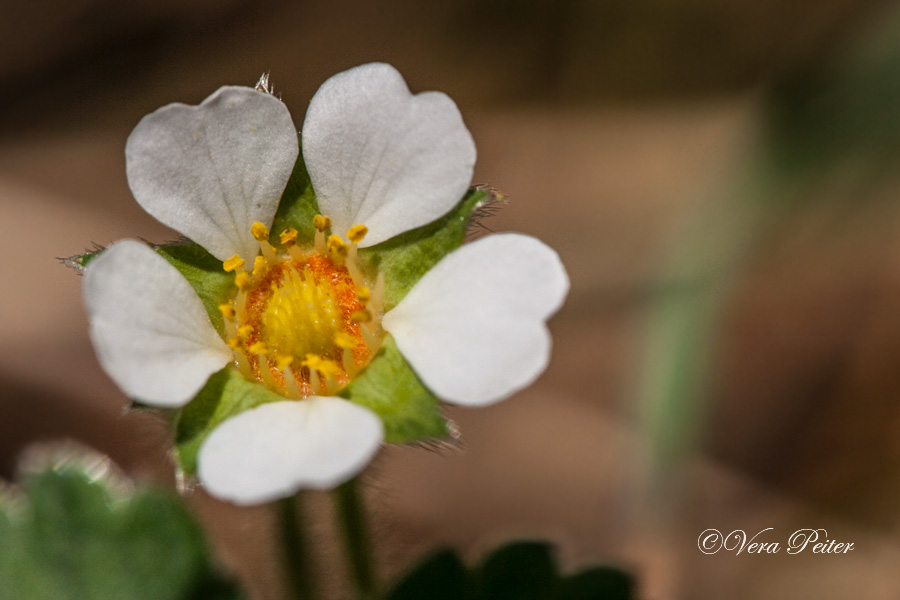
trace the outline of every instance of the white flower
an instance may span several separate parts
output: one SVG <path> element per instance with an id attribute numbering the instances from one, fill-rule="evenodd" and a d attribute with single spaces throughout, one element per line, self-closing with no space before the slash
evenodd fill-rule
<path id="1" fill-rule="evenodd" d="M 471 407 L 493 403 L 531 383 L 546 368 L 551 342 L 544 321 L 560 307 L 569 286 L 556 253 L 534 238 L 516 234 L 492 235 L 454 251 L 423 276 L 398 306 L 383 314 L 380 295 L 383 283 L 376 274 L 363 275 L 356 259 L 356 248 L 374 245 L 439 218 L 457 205 L 471 183 L 476 147 L 453 101 L 437 91 L 412 95 L 398 72 L 387 64 L 368 64 L 336 75 L 323 84 L 310 103 L 302 134 L 304 160 L 324 218 L 318 218 L 315 244 L 308 248 L 296 247 L 291 231 L 284 232 L 281 252 L 267 242 L 279 200 L 298 157 L 297 133 L 285 106 L 275 97 L 249 88 L 223 87 L 197 107 L 172 104 L 144 118 L 129 138 L 126 149 L 128 181 L 137 200 L 152 216 L 197 242 L 236 273 L 234 301 L 221 307 L 225 320 L 225 339 L 216 331 L 196 291 L 172 265 L 145 244 L 127 240 L 112 245 L 88 266 L 83 285 L 92 338 L 103 368 L 126 393 L 146 404 L 173 408 L 185 405 L 202 389 L 210 375 L 229 365 L 287 398 L 262 405 L 226 420 L 208 436 L 198 456 L 198 476 L 212 495 L 243 504 L 266 502 L 306 487 L 330 488 L 354 476 L 374 456 L 383 439 L 383 425 L 375 412 L 333 395 L 365 366 L 388 333 L 423 382 L 441 399 Z M 338 234 L 325 239 L 328 224 Z"/>

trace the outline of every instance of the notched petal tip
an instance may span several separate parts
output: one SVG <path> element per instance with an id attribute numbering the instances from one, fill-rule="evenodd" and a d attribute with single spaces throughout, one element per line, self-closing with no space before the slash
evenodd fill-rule
<path id="1" fill-rule="evenodd" d="M 259 251 L 249 230 L 254 221 L 271 226 L 278 203 L 299 155 L 297 132 L 286 106 L 274 96 L 245 87 L 227 86 L 221 88 L 197 106 L 170 104 L 143 118 L 126 142 L 126 168 L 129 184 L 136 199 L 145 210 L 161 222 L 191 238 L 222 261 L 238 253 L 250 262 Z"/>
<path id="2" fill-rule="evenodd" d="M 549 362 L 551 342 L 545 321 L 561 307 L 569 288 L 568 276 L 556 252 L 536 239 L 518 234 L 497 234 L 480 239 L 453 252 L 425 275 L 399 304 L 383 318 L 383 326 L 395 339 L 398 347 L 427 386 L 445 400 L 462 405 L 476 406 L 494 403 L 531 384 L 544 370 Z"/>
<path id="3" fill-rule="evenodd" d="M 465 193 L 472 177 L 476 155 L 475 144 L 455 104 L 442 92 L 426 92 L 413 96 L 397 70 L 385 63 L 372 63 L 337 74 L 324 83 L 311 101 L 302 132 L 304 158 L 321 209 L 333 218 L 336 231 L 344 232 L 356 224 L 365 224 L 370 231 L 360 246 L 372 246 L 401 233 L 433 221 L 451 210 Z"/>

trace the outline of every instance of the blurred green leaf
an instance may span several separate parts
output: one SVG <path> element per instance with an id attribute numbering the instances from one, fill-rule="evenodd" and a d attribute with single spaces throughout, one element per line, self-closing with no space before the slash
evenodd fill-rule
<path id="1" fill-rule="evenodd" d="M 553 598 L 557 581 L 555 561 L 549 544 L 541 542 L 514 542 L 497 550 L 486 559 L 474 578 L 476 591 L 475 598 L 482 600 L 549 600 Z"/>
<path id="2" fill-rule="evenodd" d="M 563 579 L 558 586 L 556 598 L 560 600 L 593 600 L 597 599 L 612 600 L 627 600 L 635 598 L 634 583 L 630 577 L 619 570 L 607 567 L 595 567 Z"/>
<path id="3" fill-rule="evenodd" d="M 860 166 L 882 168 L 884 160 L 900 153 L 900 10 L 892 6 L 877 22 L 849 45 L 839 46 L 832 52 L 785 74 L 771 89 L 766 98 L 764 123 L 766 135 L 763 139 L 771 166 L 778 175 L 790 178 L 825 172 L 837 163 L 852 160 Z"/>
<path id="4" fill-rule="evenodd" d="M 177 497 L 166 491 L 150 489 L 122 498 L 115 497 L 103 480 L 97 480 L 76 467 L 56 467 L 27 477 L 21 484 L 23 492 L 14 502 L 6 501 L 0 507 L 0 598 L 16 600 L 236 600 L 243 597 L 234 585 L 220 577 L 213 568 L 201 529 Z"/>
<path id="5" fill-rule="evenodd" d="M 608 567 L 594 567 L 569 576 L 559 576 L 551 545 L 544 542 L 534 541 L 517 541 L 501 547 L 485 558 L 480 566 L 468 570 L 457 554 L 450 550 L 439 551 L 426 559 L 411 571 L 385 596 L 384 600 L 532 600 L 632 600 L 636 597 L 632 578 L 621 571 Z"/>
<path id="6" fill-rule="evenodd" d="M 467 574 L 465 566 L 455 552 L 448 550 L 438 552 L 425 560 L 417 566 L 386 596 L 386 600 L 457 600 L 465 597 L 467 584 Z"/>

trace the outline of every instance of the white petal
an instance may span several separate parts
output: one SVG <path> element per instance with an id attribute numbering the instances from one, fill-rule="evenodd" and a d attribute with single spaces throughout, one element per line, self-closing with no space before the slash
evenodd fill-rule
<path id="1" fill-rule="evenodd" d="M 217 334 L 199 298 L 181 274 L 162 257 L 142 243 L 127 240 L 113 244 L 88 266 L 83 280 L 83 293 L 90 323 L 90 334 L 101 365 L 118 386 L 131 397 L 156 406 L 177 407 L 186 404 L 203 386 L 210 375 L 232 360 L 232 353 Z"/>
<path id="2" fill-rule="evenodd" d="M 360 406 L 339 398 L 314 396 L 298 401 L 288 401 L 265 404 L 226 420 L 213 431 L 202 446 L 198 456 L 198 477 L 212 496 L 239 504 L 257 504 L 289 496 L 304 488 L 330 489 L 346 481 L 361 471 L 377 452 L 383 438 L 383 424 L 376 414 Z"/>
<path id="3" fill-rule="evenodd" d="M 383 326 L 395 339 L 400 350 L 429 388 L 445 400 L 462 405 L 486 405 L 497 401 L 530 384 L 546 368 L 550 352 L 550 336 L 543 322 L 561 306 L 569 287 L 567 275 L 555 251 L 534 238 L 517 234 L 500 234 L 490 236 L 464 246 L 447 256 L 422 278 L 399 304 L 383 318 Z"/>
<path id="4" fill-rule="evenodd" d="M 198 106 L 170 104 L 143 118 L 127 140 L 126 161 L 128 181 L 134 196 L 144 209 L 158 220 L 184 234 L 222 261 L 238 253 L 250 264 L 260 250 L 249 231 L 255 220 L 270 226 L 299 153 L 297 132 L 285 105 L 273 96 L 245 87 L 222 87 Z"/>
<path id="5" fill-rule="evenodd" d="M 304 158 L 322 213 L 332 218 L 334 232 L 343 236 L 352 225 L 363 224 L 370 230 L 360 246 L 370 246 L 432 221 L 448 212 L 463 196 L 471 182 L 476 155 L 474 143 L 455 104 L 446 94 L 431 91 L 412 96 L 401 75 L 390 65 L 373 62 L 333 76 L 322 85 L 311 101 L 302 132 Z"/>

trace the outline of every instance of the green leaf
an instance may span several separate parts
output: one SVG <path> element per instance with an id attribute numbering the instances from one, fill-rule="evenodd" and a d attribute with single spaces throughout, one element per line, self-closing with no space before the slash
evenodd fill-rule
<path id="1" fill-rule="evenodd" d="M 439 400 L 423 385 L 397 348 L 393 338 L 386 336 L 382 347 L 366 368 L 341 392 L 342 396 L 377 413 L 385 425 L 385 441 L 392 443 L 404 443 L 412 441 L 446 437 L 448 433 L 447 423 L 442 415 Z"/>
<path id="2" fill-rule="evenodd" d="M 431 223 L 404 233 L 372 247 L 360 249 L 358 255 L 365 270 L 370 274 L 383 273 L 385 280 L 385 291 L 384 306 L 386 311 L 394 307 L 410 290 L 419 279 L 445 256 L 464 243 L 470 218 L 476 209 L 486 204 L 492 198 L 488 191 L 472 188 L 454 209 L 444 216 Z"/>
<path id="3" fill-rule="evenodd" d="M 386 596 L 384 600 L 458 600 L 464 597 L 467 585 L 467 573 L 465 567 L 457 554 L 450 550 L 444 550 L 436 553 L 417 566 Z"/>
<path id="4" fill-rule="evenodd" d="M 633 579 L 623 572 L 613 568 L 605 567 L 595 567 L 565 578 L 559 583 L 556 597 L 560 600 L 629 600 L 636 597 Z"/>
<path id="5" fill-rule="evenodd" d="M 196 397 L 180 411 L 175 431 L 176 457 L 179 466 L 187 476 L 195 475 L 197 454 L 204 440 L 217 426 L 230 417 L 263 404 L 287 400 L 282 396 L 269 390 L 262 385 L 247 380 L 233 368 L 229 366 L 214 374 Z"/>
<path id="6" fill-rule="evenodd" d="M 632 578 L 618 569 L 607 567 L 594 567 L 569 576 L 559 576 L 552 546 L 542 541 L 516 541 L 501 547 L 485 558 L 481 565 L 467 570 L 456 553 L 450 550 L 443 550 L 427 558 L 396 584 L 382 600 L 417 600 L 423 598 L 435 598 L 441 600 L 634 600 L 636 596 Z"/>
<path id="7" fill-rule="evenodd" d="M 281 232 L 288 228 L 295 228 L 298 232 L 298 244 L 313 241 L 316 231 L 313 225 L 313 219 L 318 213 L 318 206 L 316 197 L 312 187 L 309 175 L 303 160 L 302 147 L 291 176 L 282 195 L 279 206 L 272 225 L 270 239 L 276 246 L 279 242 L 279 237 Z"/>
<path id="8" fill-rule="evenodd" d="M 550 545 L 543 542 L 514 542 L 497 550 L 486 559 L 476 578 L 476 598 L 484 600 L 548 600 L 552 598 L 557 578 L 556 568 Z"/>
<path id="9" fill-rule="evenodd" d="M 98 480 L 77 467 L 56 465 L 51 469 L 30 476 L 22 482 L 23 496 L 14 508 L 0 506 L 0 530 L 3 542 L 0 546 L 0 597 L 21 600 L 186 600 L 193 599 L 236 600 L 241 597 L 234 585 L 221 578 L 213 568 L 200 528 L 176 496 L 166 491 L 151 488 L 123 498 L 115 497 L 103 479 Z"/>

